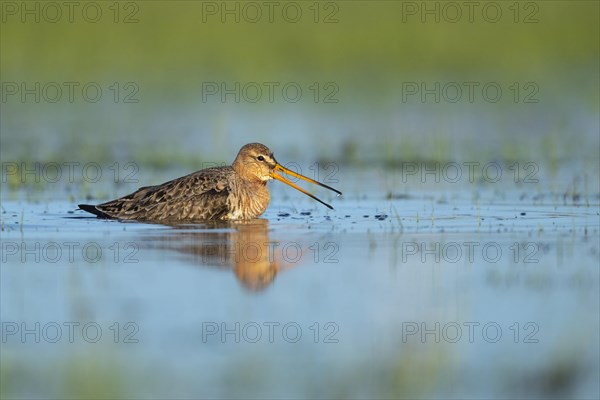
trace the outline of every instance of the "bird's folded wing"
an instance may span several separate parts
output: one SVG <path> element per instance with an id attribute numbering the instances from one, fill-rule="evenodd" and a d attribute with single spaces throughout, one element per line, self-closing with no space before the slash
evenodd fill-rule
<path id="1" fill-rule="evenodd" d="M 102 212 L 114 218 L 127 219 L 169 220 L 167 219 L 191 220 L 218 219 L 222 214 L 227 212 L 227 204 L 229 193 L 229 181 L 225 172 L 221 169 L 216 170 L 203 170 L 165 183 L 160 185 L 143 187 L 124 197 L 95 206 Z"/>

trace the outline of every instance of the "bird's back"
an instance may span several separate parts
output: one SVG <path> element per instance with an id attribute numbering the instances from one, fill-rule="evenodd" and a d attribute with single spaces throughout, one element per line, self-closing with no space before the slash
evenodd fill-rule
<path id="1" fill-rule="evenodd" d="M 111 218 L 127 220 L 149 220 L 153 221 L 222 219 L 228 213 L 228 198 L 231 190 L 232 182 L 235 178 L 235 171 L 230 167 L 219 167 L 201 170 L 193 173 L 167 182 L 160 185 L 143 187 L 124 197 L 94 206 L 82 204 L 79 208 L 104 218 Z"/>

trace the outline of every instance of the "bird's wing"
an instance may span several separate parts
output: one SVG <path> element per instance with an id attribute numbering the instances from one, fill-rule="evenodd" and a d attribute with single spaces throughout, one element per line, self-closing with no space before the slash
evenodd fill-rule
<path id="1" fill-rule="evenodd" d="M 219 219 L 228 212 L 227 202 L 230 191 L 229 175 L 234 171 L 222 167 L 203 170 L 173 180 L 160 185 L 143 187 L 131 194 L 96 206 L 101 212 L 113 218 L 124 219 L 149 220 L 167 220 L 171 219 L 184 220 L 200 220 Z"/>

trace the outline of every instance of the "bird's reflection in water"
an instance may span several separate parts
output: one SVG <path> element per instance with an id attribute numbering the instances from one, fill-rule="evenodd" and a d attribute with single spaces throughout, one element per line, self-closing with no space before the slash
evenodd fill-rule
<path id="1" fill-rule="evenodd" d="M 192 258 L 194 264 L 212 267 L 232 269 L 242 285 L 252 291 L 260 291 L 266 289 L 273 281 L 279 271 L 295 266 L 297 262 L 291 263 L 282 259 L 278 241 L 269 240 L 268 219 L 255 219 L 253 220 L 222 222 L 211 222 L 200 225 L 173 225 L 166 235 L 151 239 L 159 244 L 161 249 L 173 250 Z"/>

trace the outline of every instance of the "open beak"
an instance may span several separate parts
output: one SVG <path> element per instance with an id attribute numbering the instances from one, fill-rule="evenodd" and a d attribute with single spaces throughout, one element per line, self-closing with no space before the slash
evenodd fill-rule
<path id="1" fill-rule="evenodd" d="M 323 187 L 335 192 L 339 195 L 343 194 L 341 192 L 329 186 L 304 176 L 299 174 L 284 167 L 277 162 L 274 169 L 271 173 L 272 178 L 280 181 L 292 187 L 317 201 L 329 208 L 333 210 L 332 206 L 324 202 L 318 198 L 294 183 L 289 180 L 283 176 L 275 172 L 276 170 L 281 171 L 289 175 L 303 180 Z"/>

